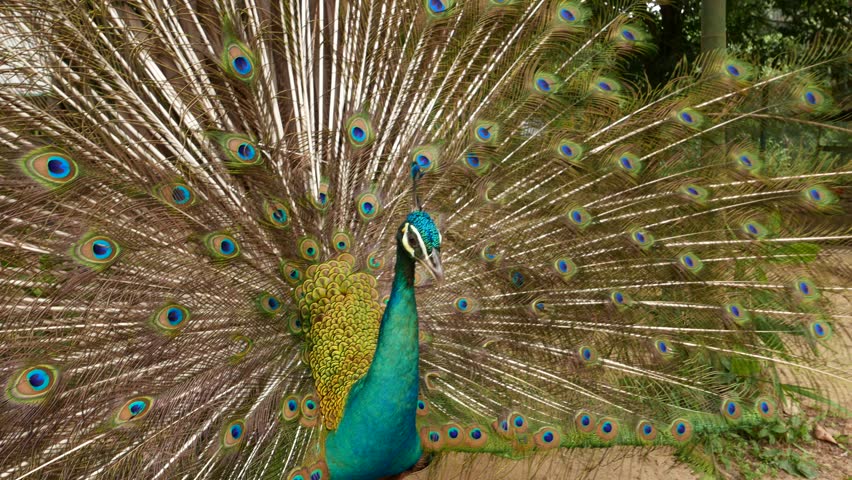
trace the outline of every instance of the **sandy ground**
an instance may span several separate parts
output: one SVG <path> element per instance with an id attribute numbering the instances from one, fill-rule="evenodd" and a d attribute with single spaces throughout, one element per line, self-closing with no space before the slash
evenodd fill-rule
<path id="1" fill-rule="evenodd" d="M 406 478 L 406 480 L 417 480 L 438 479 L 443 480 L 460 479 L 531 480 L 584 479 L 645 479 L 662 478 L 663 474 L 667 480 L 688 480 L 700 478 L 687 466 L 676 461 L 670 448 L 647 449 L 630 447 L 614 447 L 602 449 L 558 450 L 550 454 L 521 461 L 515 461 L 489 456 L 474 456 L 456 453 L 449 455 L 426 469 Z"/>

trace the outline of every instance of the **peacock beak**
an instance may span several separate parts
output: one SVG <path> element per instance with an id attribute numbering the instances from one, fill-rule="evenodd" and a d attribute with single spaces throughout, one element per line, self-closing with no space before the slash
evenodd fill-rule
<path id="1" fill-rule="evenodd" d="M 427 269 L 432 276 L 437 282 L 441 282 L 444 278 L 439 249 L 435 248 L 429 256 L 420 261 Z"/>

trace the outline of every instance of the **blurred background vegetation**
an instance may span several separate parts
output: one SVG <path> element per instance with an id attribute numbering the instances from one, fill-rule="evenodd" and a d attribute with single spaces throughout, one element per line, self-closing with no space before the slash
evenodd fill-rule
<path id="1" fill-rule="evenodd" d="M 728 53 L 759 66 L 758 76 L 766 69 L 788 69 L 792 58 L 803 56 L 832 37 L 849 36 L 852 29 L 852 2 L 848 0 L 728 0 L 720 2 L 725 6 L 726 44 Z M 708 17 L 707 7 L 720 1 L 710 0 L 702 12 L 702 0 L 647 0 L 649 16 L 643 19 L 657 49 L 654 55 L 635 59 L 628 67 L 628 75 L 646 76 L 652 86 L 660 85 L 670 78 L 679 62 L 684 61 L 691 63 L 702 53 L 702 16 Z M 777 163 L 793 164 L 804 161 L 803 156 L 813 161 L 828 156 L 837 157 L 842 161 L 848 161 L 852 150 L 852 141 L 846 132 L 813 128 L 807 125 L 755 120 L 739 126 L 736 132 L 728 132 L 729 136 L 746 137 L 758 145 L 761 152 L 774 158 Z M 845 124 L 852 118 L 850 67 L 849 61 L 832 64 L 817 80 L 830 92 L 836 103 L 836 108 L 824 119 Z"/>

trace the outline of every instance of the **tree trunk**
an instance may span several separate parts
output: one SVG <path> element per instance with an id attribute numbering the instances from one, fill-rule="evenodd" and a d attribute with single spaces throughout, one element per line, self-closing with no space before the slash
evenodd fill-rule
<path id="1" fill-rule="evenodd" d="M 702 53 L 714 50 L 726 50 L 726 0 L 702 0 L 701 17 L 701 47 Z"/>
<path id="2" fill-rule="evenodd" d="M 724 52 L 726 49 L 726 0 L 702 0 L 701 9 L 701 50 L 703 54 L 714 50 Z M 703 136 L 702 150 L 706 152 L 714 145 L 721 145 L 726 143 L 726 133 L 722 130 Z"/>

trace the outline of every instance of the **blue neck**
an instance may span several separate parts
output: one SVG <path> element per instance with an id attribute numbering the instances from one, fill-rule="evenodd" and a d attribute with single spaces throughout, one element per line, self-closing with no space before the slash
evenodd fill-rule
<path id="1" fill-rule="evenodd" d="M 419 333 L 414 288 L 414 261 L 398 244 L 394 279 L 388 304 L 382 318 L 375 355 L 367 374 L 353 386 L 348 398 L 342 419 L 337 429 L 327 436 L 325 446 L 327 460 L 332 480 L 364 480 L 397 474 L 413 466 L 422 454 L 419 436 L 415 425 L 419 374 Z"/>

